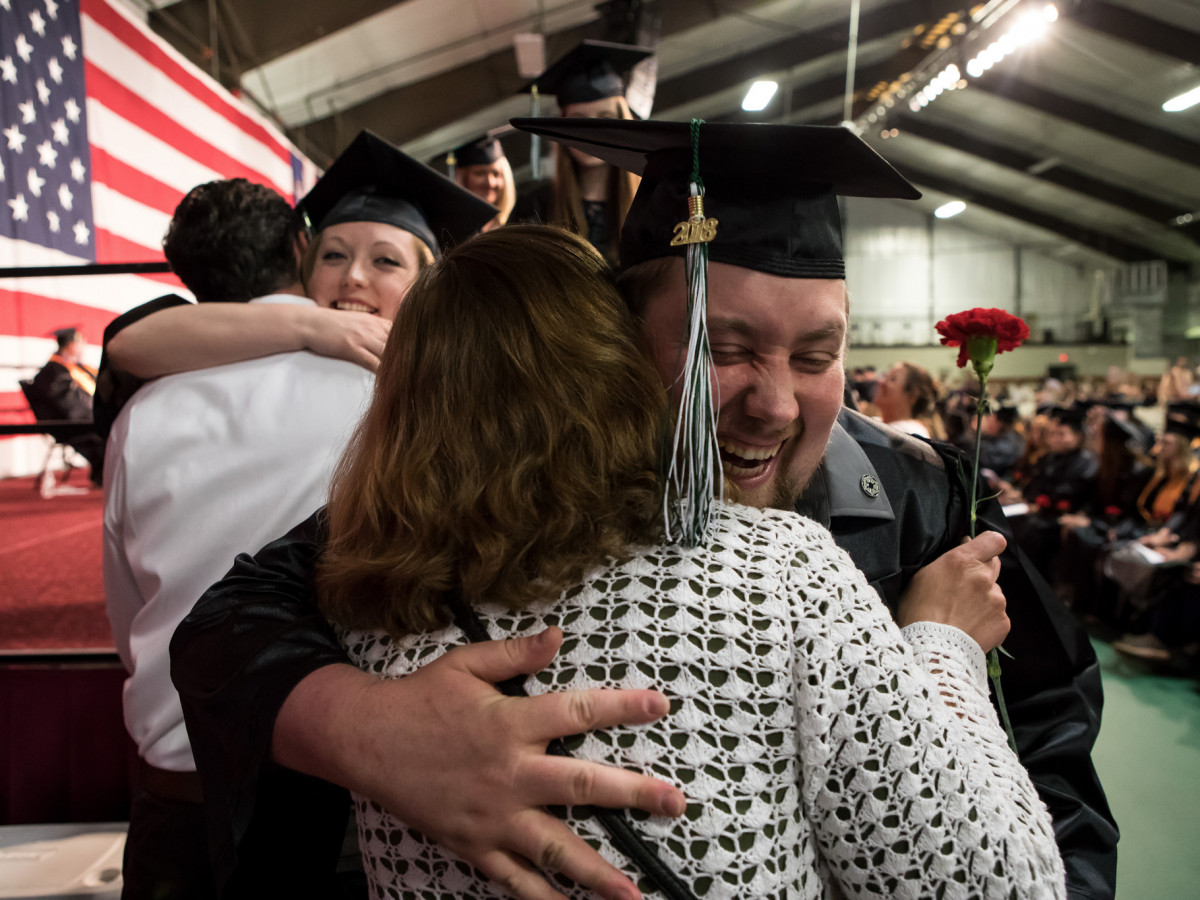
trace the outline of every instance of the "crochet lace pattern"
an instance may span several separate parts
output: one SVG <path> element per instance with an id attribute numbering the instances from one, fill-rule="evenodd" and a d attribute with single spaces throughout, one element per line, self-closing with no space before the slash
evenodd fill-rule
<path id="1" fill-rule="evenodd" d="M 566 741 L 573 755 L 648 773 L 680 786 L 689 800 L 685 815 L 675 820 L 632 813 L 642 834 L 698 897 L 1065 898 L 1065 877 L 1047 811 L 1007 742 L 987 693 L 983 654 L 971 637 L 949 626 L 918 622 L 901 633 L 878 596 L 824 528 L 790 513 L 718 503 L 706 546 L 690 550 L 672 546 L 640 549 L 630 560 L 601 567 L 583 584 L 543 607 L 515 613 L 487 604 L 477 610 L 493 638 L 533 634 L 552 624 L 566 632 L 562 650 L 549 667 L 526 681 L 529 694 L 585 688 L 658 688 L 671 697 L 671 714 L 652 725 L 599 730 Z M 505 897 L 486 878 L 363 796 L 355 796 L 360 840 L 372 898 Z M 394 641 L 382 632 L 344 632 L 342 641 L 360 669 L 391 678 L 409 674 L 466 640 L 457 626 Z M 570 825 L 608 860 L 635 879 L 641 874 L 609 845 L 600 824 L 566 812 Z M 560 876 L 549 876 L 571 898 L 592 896 Z"/>

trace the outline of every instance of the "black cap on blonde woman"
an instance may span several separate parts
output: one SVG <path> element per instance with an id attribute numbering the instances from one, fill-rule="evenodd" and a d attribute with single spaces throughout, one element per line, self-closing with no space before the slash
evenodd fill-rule
<path id="1" fill-rule="evenodd" d="M 370 131 L 362 131 L 336 160 L 308 194 L 296 206 L 315 230 L 348 222 L 378 222 L 394 226 L 413 234 L 437 253 L 442 245 L 456 243 L 472 235 L 498 214 L 498 210 L 445 176 L 415 159 Z"/>

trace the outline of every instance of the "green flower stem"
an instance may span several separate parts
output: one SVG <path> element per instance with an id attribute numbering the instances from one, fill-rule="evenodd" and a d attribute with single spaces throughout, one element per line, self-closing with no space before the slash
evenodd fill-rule
<path id="1" fill-rule="evenodd" d="M 978 493 L 977 488 L 980 468 L 982 429 L 984 416 L 988 408 L 987 380 L 994 359 L 996 343 L 994 337 L 991 341 L 991 352 L 986 359 L 978 359 L 972 353 L 972 363 L 979 380 L 979 394 L 976 404 L 976 428 L 974 461 L 972 472 L 969 506 L 969 533 L 971 538 L 976 537 Z M 1001 681 L 1001 668 L 998 649 L 994 648 L 987 653 L 987 672 L 996 694 L 1001 721 L 1005 731 L 1009 745 L 1014 754 L 1018 753 L 1014 734 L 1005 703 Z"/>

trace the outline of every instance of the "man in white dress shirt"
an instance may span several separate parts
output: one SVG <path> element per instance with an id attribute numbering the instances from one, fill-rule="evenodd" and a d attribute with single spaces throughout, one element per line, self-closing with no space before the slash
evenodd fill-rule
<path id="1" fill-rule="evenodd" d="M 141 388 L 113 424 L 105 472 L 104 571 L 108 610 L 118 651 L 130 675 L 123 690 L 126 726 L 139 747 L 140 764 L 126 853 L 124 897 L 215 897 L 204 832 L 199 782 L 178 698 L 169 676 L 168 644 L 174 629 L 205 589 L 227 571 L 237 553 L 260 545 L 306 518 L 323 503 L 332 471 L 367 400 L 373 380 L 368 370 L 344 361 L 295 352 L 164 377 Z M 190 192 L 178 206 L 163 245 L 168 261 L 199 301 L 308 304 L 298 277 L 302 225 L 289 204 L 268 188 L 237 179 L 204 184 Z"/>

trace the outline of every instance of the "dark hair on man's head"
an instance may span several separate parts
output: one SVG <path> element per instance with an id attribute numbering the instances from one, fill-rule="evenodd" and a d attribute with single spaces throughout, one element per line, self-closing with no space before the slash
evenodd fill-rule
<path id="1" fill-rule="evenodd" d="M 164 252 L 174 272 L 199 301 L 246 301 L 288 288 L 299 280 L 295 242 L 301 230 L 300 220 L 286 200 L 271 188 L 239 178 L 211 182 L 192 189 L 177 206 L 163 243 Z"/>
<path id="2" fill-rule="evenodd" d="M 665 289 L 671 278 L 675 277 L 683 284 L 682 258 L 666 256 L 643 262 L 622 271 L 617 278 L 617 288 L 631 313 L 639 319 L 643 318 L 650 298 Z"/>
<path id="3" fill-rule="evenodd" d="M 655 543 L 663 534 L 658 461 L 669 421 L 666 392 L 643 350 L 641 336 L 615 290 L 608 265 L 586 241 L 563 230 L 541 226 L 507 226 L 467 240 L 420 273 L 402 305 L 381 360 L 373 399 L 335 476 L 328 505 L 329 537 L 317 576 L 321 607 L 334 621 L 351 628 L 384 628 L 394 634 L 413 633 L 449 622 L 445 591 L 459 591 L 468 603 L 492 601 L 516 610 L 553 597 L 607 558 L 620 558 L 631 545 Z"/>

